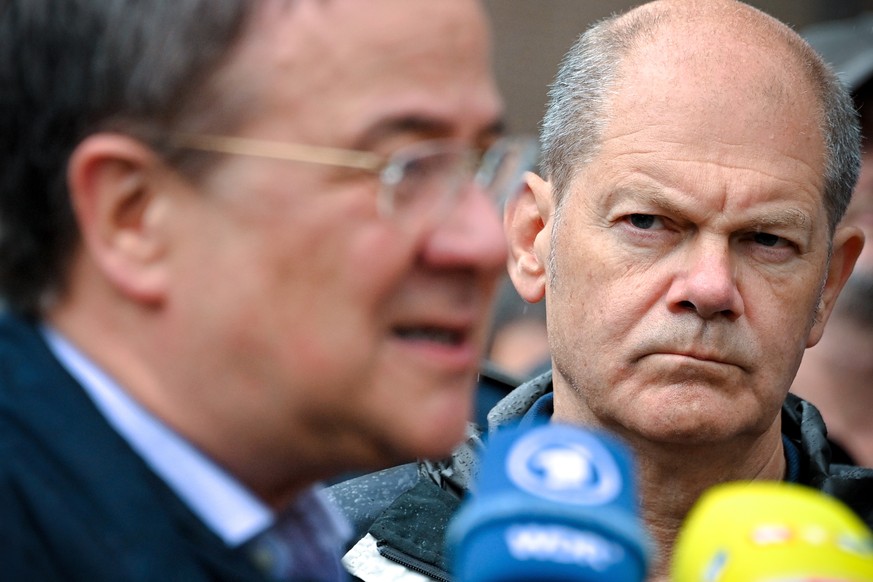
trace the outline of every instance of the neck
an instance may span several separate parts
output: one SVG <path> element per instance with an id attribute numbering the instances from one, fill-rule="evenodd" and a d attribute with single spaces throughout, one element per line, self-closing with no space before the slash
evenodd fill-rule
<path id="1" fill-rule="evenodd" d="M 733 481 L 768 480 L 783 480 L 787 468 L 781 433 L 781 413 L 777 410 L 766 428 L 747 428 L 724 432 L 707 440 L 701 433 L 695 438 L 690 432 L 686 438 L 664 437 L 656 430 L 650 435 L 628 428 L 613 418 L 600 418 L 578 398 L 560 398 L 563 393 L 556 381 L 553 420 L 598 427 L 615 433 L 631 448 L 636 462 L 641 514 L 647 530 L 655 545 L 655 555 L 647 582 L 669 581 L 669 571 L 674 544 L 689 511 L 704 491 L 718 484 Z"/>
<path id="2" fill-rule="evenodd" d="M 737 480 L 781 480 L 784 476 L 786 464 L 782 447 L 780 425 L 778 421 L 765 435 L 739 448 L 735 442 L 725 445 L 714 444 L 695 446 L 683 446 L 639 440 L 631 443 L 637 457 L 642 516 L 657 549 L 657 553 L 649 578 L 649 582 L 668 579 L 673 548 L 680 529 L 690 509 L 705 490 L 720 483 Z"/>
<path id="3" fill-rule="evenodd" d="M 267 439 L 259 440 L 253 437 L 258 433 L 247 420 L 256 414 L 222 412 L 232 405 L 222 403 L 214 382 L 206 381 L 196 375 L 202 366 L 177 366 L 176 361 L 187 361 L 184 349 L 172 342 L 185 334 L 165 332 L 155 320 L 125 306 L 119 306 L 104 297 L 100 308 L 86 302 L 69 298 L 54 305 L 44 319 L 62 334 L 141 406 L 188 442 L 225 469 L 274 510 L 283 508 L 301 491 L 317 480 L 314 476 L 330 475 L 339 471 L 329 471 L 325 466 L 329 461 L 321 459 L 306 459 L 295 456 L 291 450 L 280 460 L 274 453 L 275 447 Z M 298 427 L 300 422 L 287 422 L 289 427 Z M 277 466 L 285 467 L 283 471 L 276 471 Z"/>

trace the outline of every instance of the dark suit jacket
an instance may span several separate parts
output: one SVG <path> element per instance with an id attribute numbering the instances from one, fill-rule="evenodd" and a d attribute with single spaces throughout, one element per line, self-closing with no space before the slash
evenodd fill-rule
<path id="1" fill-rule="evenodd" d="M 195 517 L 103 418 L 79 384 L 57 362 L 32 323 L 4 313 L 0 317 L 0 579 L 14 581 L 147 581 L 264 580 L 240 550 L 230 549 Z"/>

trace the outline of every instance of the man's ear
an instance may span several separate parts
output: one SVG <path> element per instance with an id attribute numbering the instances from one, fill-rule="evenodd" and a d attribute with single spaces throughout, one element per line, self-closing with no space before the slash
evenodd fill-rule
<path id="1" fill-rule="evenodd" d="M 166 203 L 157 179 L 160 162 L 152 150 L 140 142 L 125 135 L 103 133 L 90 136 L 78 145 L 70 158 L 67 173 L 71 201 L 81 233 L 86 253 L 115 289 L 132 300 L 153 305 L 162 301 L 166 289 L 167 277 L 165 261 L 166 246 L 161 227 Z"/>
<path id="2" fill-rule="evenodd" d="M 508 202 L 504 218 L 504 228 L 509 247 L 508 272 L 520 296 L 528 302 L 533 303 L 540 301 L 545 295 L 546 274 L 545 267 L 550 241 L 546 225 L 550 223 L 553 212 L 551 184 L 534 173 L 528 172 L 525 178 L 525 186 L 520 193 Z"/>
<path id="3" fill-rule="evenodd" d="M 815 322 L 807 341 L 807 348 L 816 345 L 821 338 L 827 321 L 831 314 L 839 294 L 851 274 L 855 264 L 864 246 L 864 233 L 855 226 L 838 226 L 833 238 L 833 251 L 828 268 L 827 277 L 816 312 Z"/>

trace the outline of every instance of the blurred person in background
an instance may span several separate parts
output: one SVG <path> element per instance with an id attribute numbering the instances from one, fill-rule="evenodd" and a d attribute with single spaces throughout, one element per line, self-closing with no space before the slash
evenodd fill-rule
<path id="1" fill-rule="evenodd" d="M 477 391 L 475 412 L 473 421 L 481 427 L 487 426 L 487 414 L 495 404 L 521 383 L 548 370 L 551 365 L 546 327 L 544 302 L 529 304 L 521 298 L 508 278 L 504 278 L 497 297 L 485 353 L 486 357 L 481 368 Z"/>
<path id="2" fill-rule="evenodd" d="M 324 497 L 318 481 L 349 470 L 371 470 L 416 458 L 447 455 L 465 435 L 494 292 L 505 267 L 506 246 L 495 201 L 517 187 L 534 146 L 503 137 L 503 108 L 491 73 L 489 30 L 478 0 L 376 0 L 198 0 L 119 2 L 104 0 L 12 0 L 0 6 L 0 290 L 6 307 L 0 318 L 0 562 L 3 580 L 89 580 L 342 580 L 338 556 L 349 526 Z"/>
<path id="3" fill-rule="evenodd" d="M 520 297 L 509 279 L 507 277 L 502 283 L 496 302 L 491 331 L 486 351 L 488 359 L 500 369 L 520 379 L 527 379 L 542 369 L 550 360 L 545 315 L 545 303 L 529 303 Z"/>
<path id="4" fill-rule="evenodd" d="M 873 20 L 873 13 L 868 12 L 854 18 L 817 24 L 804 31 L 805 38 L 834 68 L 851 92 L 861 120 L 862 152 L 860 176 L 842 223 L 858 227 L 864 232 L 867 242 L 844 289 L 837 302 L 827 328 L 818 345 L 806 352 L 791 390 L 814 403 L 827 422 L 829 436 L 842 445 L 855 461 L 864 466 L 873 467 L 873 424 L 870 420 L 870 413 L 873 409 L 873 140 Z"/>

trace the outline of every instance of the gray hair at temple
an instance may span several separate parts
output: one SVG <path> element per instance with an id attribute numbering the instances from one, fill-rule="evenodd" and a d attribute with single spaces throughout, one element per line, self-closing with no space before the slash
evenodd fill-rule
<path id="1" fill-rule="evenodd" d="M 541 125 L 542 166 L 546 178 L 552 182 L 558 212 L 576 172 L 596 157 L 602 132 L 609 120 L 608 111 L 610 94 L 622 90 L 617 78 L 622 59 L 673 18 L 682 17 L 668 2 L 600 20 L 582 34 L 562 60 L 556 78 L 550 88 L 547 110 Z M 758 18 L 772 33 L 783 41 L 789 51 L 797 60 L 809 81 L 809 88 L 816 92 L 823 113 L 819 122 L 826 144 L 826 156 L 823 194 L 831 235 L 845 212 L 858 176 L 860 164 L 860 138 L 857 116 L 851 97 L 832 70 L 800 36 L 784 24 L 752 7 L 738 3 Z"/>
<path id="2" fill-rule="evenodd" d="M 95 132 L 112 131 L 128 134 L 159 150 L 160 138 L 172 129 L 233 124 L 244 114 L 243 88 L 232 86 L 217 73 L 244 32 L 248 21 L 262 1 L 256 0 L 9 0 L 0 4 L 0 295 L 10 309 L 36 316 L 47 299 L 62 292 L 70 259 L 80 241 L 66 186 L 66 163 L 79 142 Z"/>

